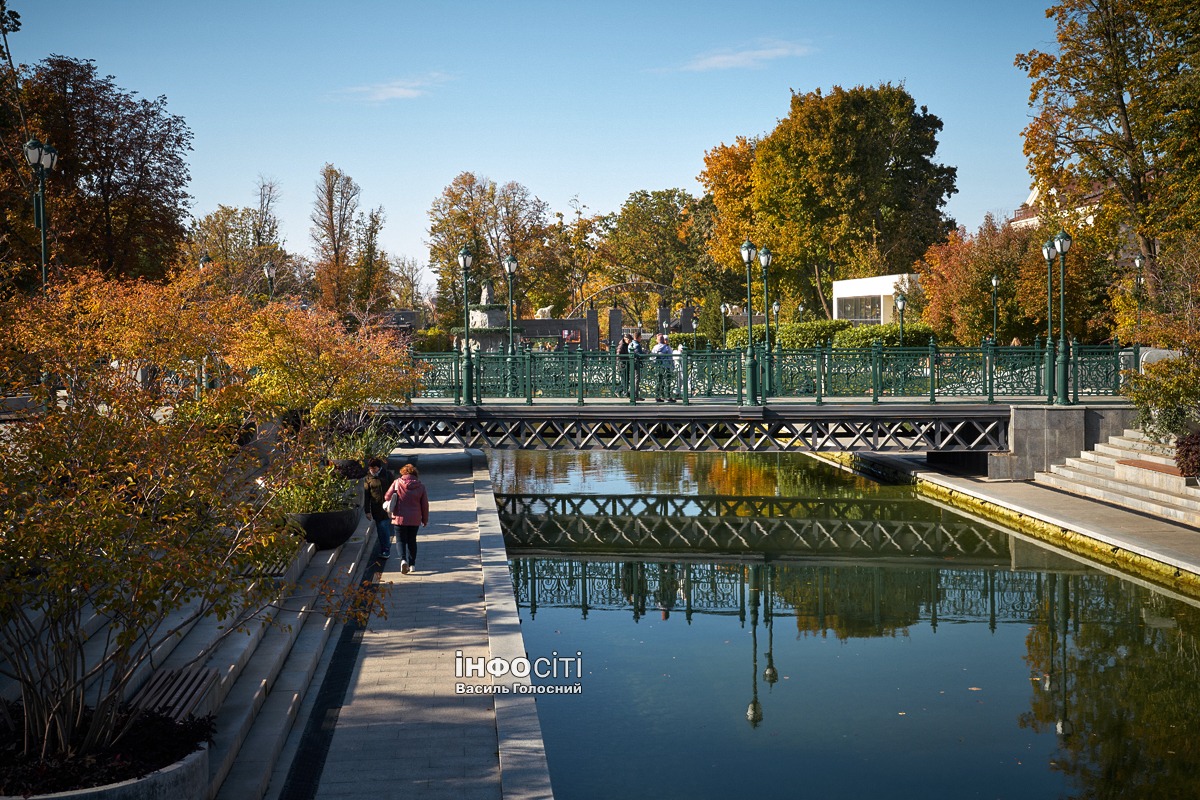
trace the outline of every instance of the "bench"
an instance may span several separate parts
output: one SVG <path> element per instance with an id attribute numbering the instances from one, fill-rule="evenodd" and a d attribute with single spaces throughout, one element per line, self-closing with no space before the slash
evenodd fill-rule
<path id="1" fill-rule="evenodd" d="M 176 721 L 182 721 L 195 712 L 218 679 L 219 671 L 211 668 L 190 667 L 179 669 L 161 670 L 154 673 L 146 685 L 137 693 L 131 704 L 136 708 L 158 712 Z"/>

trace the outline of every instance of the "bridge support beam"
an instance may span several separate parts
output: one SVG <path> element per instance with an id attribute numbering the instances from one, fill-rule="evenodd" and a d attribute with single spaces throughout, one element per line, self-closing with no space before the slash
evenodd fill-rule
<path id="1" fill-rule="evenodd" d="M 994 480 L 1032 480 L 1036 471 L 1048 471 L 1051 465 L 1064 464 L 1067 458 L 1077 458 L 1081 453 L 1135 425 L 1137 412 L 1129 406 L 1048 406 L 1012 406 L 1008 431 L 1009 451 L 988 453 L 987 477 Z"/>

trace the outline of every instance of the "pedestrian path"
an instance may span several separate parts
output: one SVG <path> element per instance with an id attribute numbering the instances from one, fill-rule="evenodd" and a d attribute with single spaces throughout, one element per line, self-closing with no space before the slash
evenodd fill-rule
<path id="1" fill-rule="evenodd" d="M 991 481 L 978 477 L 952 474 L 928 468 L 922 458 L 873 454 L 867 458 L 887 471 L 911 475 L 924 495 L 945 499 L 955 506 L 1032 533 L 1050 545 L 1062 546 L 1097 562 L 1142 575 L 1160 585 L 1177 588 L 1192 596 L 1200 596 L 1200 530 L 1195 527 L 1072 494 L 1032 482 Z"/>
<path id="2" fill-rule="evenodd" d="M 549 779 L 533 697 L 457 693 L 455 659 L 460 652 L 463 658 L 493 658 L 500 654 L 524 655 L 498 520 L 483 459 L 459 453 L 396 453 L 392 460 L 415 460 L 430 495 L 430 525 L 419 532 L 417 570 L 402 575 L 396 547 L 388 563 L 374 567 L 380 587 L 386 589 L 387 619 L 372 619 L 364 630 L 348 626 L 315 677 L 321 686 L 301 714 L 292 740 L 282 756 L 267 796 L 279 800 L 361 798 L 452 798 L 456 800 L 551 797 Z M 491 679 L 474 677 L 471 685 L 490 684 Z"/>

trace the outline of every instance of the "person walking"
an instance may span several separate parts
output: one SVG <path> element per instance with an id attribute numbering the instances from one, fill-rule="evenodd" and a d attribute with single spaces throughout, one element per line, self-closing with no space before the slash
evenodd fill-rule
<path id="1" fill-rule="evenodd" d="M 657 342 L 651 350 L 656 359 L 656 402 L 675 402 L 674 392 L 675 384 L 674 352 L 668 342 L 666 335 L 661 333 L 657 335 Z"/>
<path id="2" fill-rule="evenodd" d="M 400 475 L 391 485 L 385 494 L 384 500 L 388 501 L 394 496 L 398 497 L 398 505 L 391 515 L 391 521 L 396 530 L 397 541 L 401 557 L 401 572 L 406 574 L 416 567 L 417 547 L 416 535 L 419 527 L 428 524 L 429 510 L 428 495 L 426 489 L 420 480 L 417 468 L 411 464 L 407 464 L 400 468 Z"/>
<path id="3" fill-rule="evenodd" d="M 364 480 L 364 506 L 368 520 L 374 521 L 378 542 L 377 557 L 381 561 L 389 559 L 392 531 L 392 526 L 390 518 L 383 506 L 385 495 L 394 478 L 382 460 L 376 456 L 368 460 L 368 473 Z"/>

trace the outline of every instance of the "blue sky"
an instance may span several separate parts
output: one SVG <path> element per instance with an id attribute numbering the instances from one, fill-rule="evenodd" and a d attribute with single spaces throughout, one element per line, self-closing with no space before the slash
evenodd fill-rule
<path id="1" fill-rule="evenodd" d="M 324 2 L 268 0 L 8 0 L 24 24 L 9 40 L 17 62 L 32 63 L 52 53 L 92 59 L 123 88 L 148 96 L 166 95 L 171 112 L 184 116 L 195 135 L 190 161 L 194 215 L 201 216 L 220 205 L 253 205 L 257 176 L 273 178 L 282 190 L 280 213 L 289 250 L 309 252 L 309 215 L 319 170 L 329 161 L 361 184 L 363 207 L 384 206 L 388 219 L 381 239 L 388 251 L 425 261 L 430 204 L 459 172 L 471 171 L 499 182 L 520 181 L 554 210 L 569 213 L 573 197 L 593 212 L 615 212 L 631 192 L 679 187 L 697 195 L 704 151 L 736 137 L 767 134 L 788 110 L 790 92 L 902 82 L 918 102 L 944 121 L 937 160 L 958 168 L 958 193 L 949 201 L 948 212 L 973 231 L 988 212 L 1007 216 L 1027 197 L 1029 182 L 1020 134 L 1028 119 L 1028 79 L 1012 65 L 1017 52 L 1053 47 L 1054 24 L 1043 15 L 1048 0 L 779 1 L 642 0 L 441 2 Z"/>

